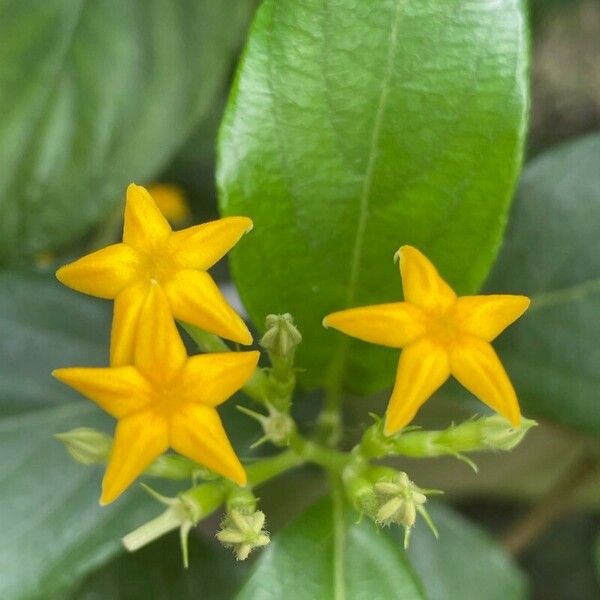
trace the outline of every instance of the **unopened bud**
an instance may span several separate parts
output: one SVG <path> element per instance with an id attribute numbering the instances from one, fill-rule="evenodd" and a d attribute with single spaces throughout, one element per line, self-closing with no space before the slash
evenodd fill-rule
<path id="1" fill-rule="evenodd" d="M 405 527 L 405 547 L 408 543 L 410 532 L 416 521 L 417 513 L 421 515 L 436 536 L 436 529 L 423 505 L 427 502 L 427 493 L 435 493 L 435 490 L 423 490 L 411 481 L 406 473 L 395 471 L 386 467 L 372 467 L 369 472 L 370 483 L 375 499 L 375 505 L 371 511 L 365 511 L 378 525 L 387 526 L 395 524 Z"/>
<path id="2" fill-rule="evenodd" d="M 242 509 L 232 508 L 228 511 L 221 525 L 221 529 L 216 535 L 217 539 L 225 546 L 231 548 L 236 556 L 237 560 L 245 560 L 254 549 L 268 545 L 270 542 L 269 534 L 263 529 L 265 521 L 265 516 L 263 512 L 259 510 L 247 512 Z"/>
<path id="3" fill-rule="evenodd" d="M 261 425 L 265 435 L 252 445 L 253 448 L 258 446 L 265 442 L 269 441 L 275 445 L 280 447 L 288 445 L 290 437 L 295 430 L 295 422 L 287 413 L 281 411 L 269 404 L 266 404 L 268 415 L 262 414 L 242 406 L 237 406 L 238 410 L 258 421 Z"/>
<path id="4" fill-rule="evenodd" d="M 537 425 L 536 421 L 522 417 L 520 427 L 515 427 L 506 419 L 499 415 L 493 415 L 482 420 L 482 440 L 484 445 L 492 449 L 503 450 L 510 450 L 520 443 L 529 429 Z"/>
<path id="5" fill-rule="evenodd" d="M 82 464 L 89 465 L 103 464 L 107 461 L 112 445 L 112 438 L 106 434 L 100 431 L 91 428 L 81 427 L 72 430 L 68 432 L 56 434 L 54 437 L 62 442 L 73 459 Z"/>

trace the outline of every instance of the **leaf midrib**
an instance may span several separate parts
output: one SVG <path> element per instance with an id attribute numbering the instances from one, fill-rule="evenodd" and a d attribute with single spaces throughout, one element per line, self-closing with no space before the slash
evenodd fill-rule
<path id="1" fill-rule="evenodd" d="M 396 51 L 401 12 L 404 0 L 397 0 L 395 13 L 390 31 L 388 51 L 371 136 L 366 166 L 360 198 L 355 240 L 353 245 L 348 288 L 344 308 L 351 307 L 354 303 L 358 286 L 359 272 L 363 249 L 369 203 L 375 166 L 378 155 L 380 134 L 384 116 L 387 106 L 394 61 Z M 331 376 L 332 395 L 337 396 L 340 392 L 350 340 L 348 336 L 342 336 L 339 343 L 337 355 L 332 362 Z"/>

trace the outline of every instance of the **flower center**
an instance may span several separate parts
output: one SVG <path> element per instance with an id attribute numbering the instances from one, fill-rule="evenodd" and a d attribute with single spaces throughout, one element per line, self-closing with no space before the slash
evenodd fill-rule
<path id="1" fill-rule="evenodd" d="M 456 339 L 460 332 L 456 327 L 451 318 L 447 315 L 440 315 L 430 321 L 430 335 L 439 343 L 445 346 L 452 344 Z"/>
<path id="2" fill-rule="evenodd" d="M 151 281 L 153 280 L 163 285 L 174 273 L 176 269 L 173 258 L 165 248 L 159 248 L 146 255 L 142 264 L 143 277 Z"/>

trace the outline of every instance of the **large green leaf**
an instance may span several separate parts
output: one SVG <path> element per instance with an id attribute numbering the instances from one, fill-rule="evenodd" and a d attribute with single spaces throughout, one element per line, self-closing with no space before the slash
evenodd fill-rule
<path id="1" fill-rule="evenodd" d="M 225 600 L 232 598 L 246 569 L 246 564 L 237 562 L 230 551 L 218 545 L 192 535 L 189 541 L 190 565 L 187 570 L 183 569 L 178 535 L 172 534 L 167 537 L 133 554 L 125 555 L 116 559 L 98 572 L 93 574 L 72 596 L 71 600 Z"/>
<path id="2" fill-rule="evenodd" d="M 266 313 L 290 311 L 294 315 L 304 336 L 297 363 L 308 369 L 304 381 L 311 385 L 327 382 L 336 387 L 342 377 L 348 389 L 362 392 L 386 385 L 391 380 L 396 353 L 345 339 L 320 327 L 324 314 L 345 307 L 397 300 L 401 294 L 399 274 L 391 259 L 400 245 L 410 243 L 424 250 L 460 292 L 474 292 L 486 276 L 499 244 L 521 156 L 527 99 L 526 83 L 527 45 L 523 11 L 519 0 L 488 2 L 425 0 L 418 2 L 383 0 L 377 3 L 348 0 L 266 0 L 259 9 L 221 130 L 218 178 L 222 211 L 226 214 L 243 213 L 254 218 L 255 228 L 234 253 L 233 271 L 243 299 L 256 324 L 260 326 Z"/>
<path id="3" fill-rule="evenodd" d="M 98 504 L 101 470 L 76 464 L 52 434 L 81 426 L 97 427 L 110 431 L 113 422 L 90 402 L 85 401 L 51 378 L 50 371 L 59 366 L 106 364 L 108 357 L 108 333 L 110 325 L 108 305 L 77 294 L 61 286 L 55 279 L 42 275 L 1 273 L 0 278 L 0 417 L 0 502 L 0 596 L 3 600 L 46 599 L 54 595 L 64 597 L 63 591 L 122 549 L 120 537 L 160 512 L 161 507 L 137 489 L 131 489 L 113 505 L 101 508 Z M 245 456 L 249 434 L 255 440 L 259 433 L 242 430 L 251 421 L 239 414 L 237 421 L 233 419 L 234 407 L 230 401 L 226 418 L 227 430 L 236 437 L 238 450 Z M 167 493 L 162 484 L 157 484 L 158 488 Z"/>
<path id="4" fill-rule="evenodd" d="M 598 401 L 600 390 L 600 321 L 598 317 L 600 310 L 600 190 L 600 135 L 593 135 L 550 151 L 533 161 L 525 171 L 501 255 L 487 287 L 492 291 L 525 293 L 532 297 L 532 306 L 524 318 L 501 338 L 498 348 L 516 385 L 525 412 L 532 416 L 542 416 L 583 429 L 600 436 L 600 412 Z"/>
<path id="5" fill-rule="evenodd" d="M 486 533 L 451 509 L 441 504 L 437 503 L 427 507 L 439 531 L 439 539 L 435 539 L 422 521 L 418 523 L 412 537 L 408 553 L 409 559 L 422 581 L 429 600 L 521 600 L 527 597 L 525 582 L 523 576 L 498 545 Z M 400 543 L 400 536 L 396 531 L 395 536 Z"/>
<path id="6" fill-rule="evenodd" d="M 0 262 L 67 244 L 110 210 L 118 206 L 128 182 L 148 180 L 165 164 L 208 108 L 227 75 L 253 4 L 252 0 L 126 0 L 44 0 L 0 0 L 0 36 L 3 40 L 0 50 L 0 160 Z"/>
<path id="7" fill-rule="evenodd" d="M 249 580 L 236 597 L 237 600 L 270 600 L 276 598 L 295 600 L 335 599 L 360 600 L 379 598 L 390 600 L 423 600 L 424 596 L 409 566 L 401 547 L 379 533 L 367 519 L 357 524 L 357 514 L 346 508 L 342 504 L 326 498 L 309 509 L 290 525 L 276 535 L 271 544 L 261 555 Z"/>

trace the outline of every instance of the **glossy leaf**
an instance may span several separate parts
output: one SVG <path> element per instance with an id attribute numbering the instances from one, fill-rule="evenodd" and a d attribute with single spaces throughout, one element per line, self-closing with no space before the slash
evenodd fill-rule
<path id="1" fill-rule="evenodd" d="M 259 9 L 221 130 L 218 177 L 222 212 L 252 216 L 255 228 L 234 253 L 233 270 L 241 295 L 256 325 L 260 326 L 268 312 L 292 312 L 304 336 L 297 363 L 306 369 L 305 382 L 313 386 L 327 381 L 335 388 L 342 378 L 349 390 L 365 392 L 391 383 L 397 353 L 351 340 L 321 327 L 321 320 L 328 312 L 354 306 L 397 300 L 401 297 L 400 276 L 391 259 L 401 244 L 413 244 L 426 253 L 460 292 L 474 292 L 484 279 L 497 250 L 521 156 L 527 98 L 525 73 L 527 50 L 523 10 L 518 0 L 487 2 L 425 0 L 420 2 L 357 2 L 353 0 L 266 0 Z"/>
<path id="2" fill-rule="evenodd" d="M 522 321 L 503 335 L 497 347 L 514 382 L 525 412 L 529 417 L 542 416 L 600 435 L 600 411 L 598 407 L 598 391 L 600 387 L 600 321 L 598 317 L 600 309 L 600 174 L 600 135 L 592 135 L 548 152 L 533 161 L 525 170 L 501 255 L 487 287 L 491 290 L 523 293 L 532 296 L 532 305 Z"/>
<path id="3" fill-rule="evenodd" d="M 435 539 L 423 522 L 417 523 L 408 552 L 408 557 L 416 572 L 420 575 L 429 600 L 523 600 L 527 597 L 524 577 L 499 546 L 489 535 L 448 507 L 438 503 L 428 505 L 429 512 L 439 531 L 439 540 Z M 394 535 L 399 543 L 401 536 L 395 529 Z"/>
<path id="4" fill-rule="evenodd" d="M 63 246 L 80 236 L 99 219 L 119 207 L 127 182 L 144 183 L 165 165 L 209 107 L 227 75 L 254 2 L 250 0 L 176 0 L 169 2 L 150 0 L 86 2 L 82 0 L 5 0 L 2 4 L 0 63 L 0 140 L 0 158 L 3 166 L 0 177 L 0 263 Z"/>
<path id="5" fill-rule="evenodd" d="M 408 564 L 401 547 L 379 532 L 366 519 L 357 524 L 358 514 L 328 498 L 317 503 L 274 537 L 270 546 L 263 551 L 250 578 L 237 596 L 236 600 L 264 600 L 276 598 L 285 598 L 291 600 L 338 599 L 354 600 L 376 598 L 395 600 L 423 600 L 424 596 Z"/>
<path id="6" fill-rule="evenodd" d="M 74 462 L 53 434 L 84 425 L 112 432 L 115 423 L 92 404 L 52 379 L 50 372 L 54 367 L 76 365 L 105 365 L 108 360 L 109 303 L 97 301 L 77 294 L 63 287 L 51 276 L 1 273 L 0 278 L 0 432 L 0 574 L 0 599 L 5 600 L 46 600 L 54 596 L 64 598 L 65 591 L 90 572 L 123 550 L 119 538 L 161 511 L 161 507 L 135 486 L 113 505 L 104 508 L 98 505 L 102 469 L 83 466 Z M 251 421 L 236 411 L 232 402 L 222 413 L 229 432 L 237 441 L 236 447 L 243 457 L 248 444 L 259 436 L 257 429 L 247 430 Z M 154 484 L 163 493 L 171 493 L 188 485 L 180 481 L 173 490 L 158 482 Z"/>

